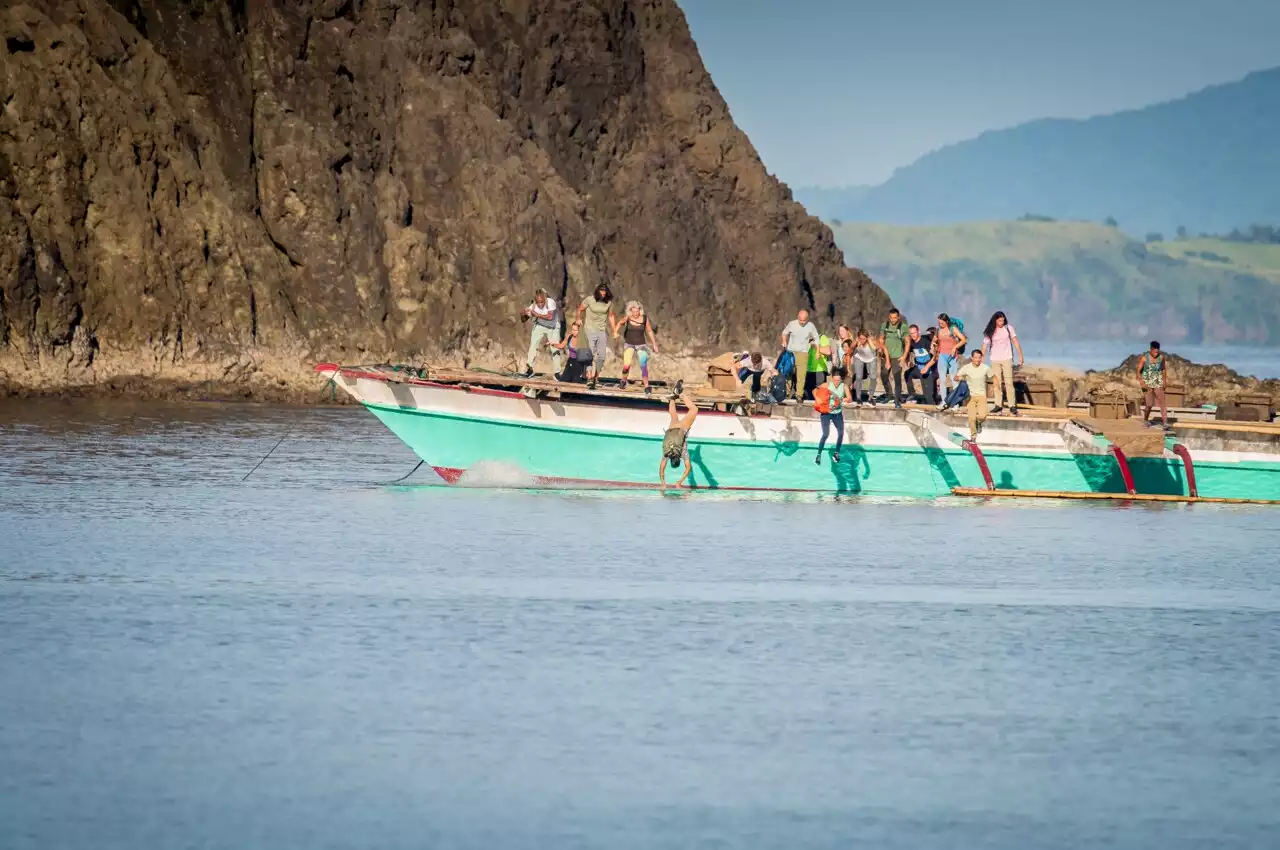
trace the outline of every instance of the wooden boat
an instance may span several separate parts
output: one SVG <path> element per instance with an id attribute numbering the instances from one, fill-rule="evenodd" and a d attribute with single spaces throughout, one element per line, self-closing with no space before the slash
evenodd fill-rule
<path id="1" fill-rule="evenodd" d="M 959 433 L 967 428 L 963 411 L 944 413 L 923 406 L 846 408 L 844 445 L 838 463 L 831 454 L 832 441 L 815 464 L 821 421 L 809 405 L 756 406 L 742 393 L 699 388 L 694 393 L 702 411 L 688 441 L 692 469 L 689 485 L 698 488 L 936 497 L 959 493 L 1086 493 L 1280 501 L 1280 424 L 1183 421 L 1167 433 L 1132 420 L 1091 420 L 1062 408 L 1024 408 L 1021 416 L 992 416 L 974 442 Z M 447 482 L 455 483 L 479 463 L 507 464 L 522 470 L 536 486 L 656 488 L 661 439 L 669 421 L 664 389 L 649 398 L 640 393 L 479 371 L 320 364 L 316 370 L 365 406 Z"/>

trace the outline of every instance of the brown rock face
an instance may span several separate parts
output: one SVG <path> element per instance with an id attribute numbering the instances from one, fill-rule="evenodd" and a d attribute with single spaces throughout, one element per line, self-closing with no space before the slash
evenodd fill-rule
<path id="1" fill-rule="evenodd" d="M 520 351 L 527 337 L 515 314 L 538 285 L 572 305 L 603 280 L 621 297 L 643 299 L 671 347 L 771 345 L 796 306 L 812 306 L 820 323 L 871 324 L 888 307 L 884 293 L 860 272 L 845 268 L 828 228 L 809 216 L 765 170 L 706 73 L 675 0 L 310 0 L 111 0 L 18 0 L 0 13 L 0 385 L 51 389 L 149 378 L 247 387 L 262 397 L 307 383 L 311 359 L 362 361 Z"/>

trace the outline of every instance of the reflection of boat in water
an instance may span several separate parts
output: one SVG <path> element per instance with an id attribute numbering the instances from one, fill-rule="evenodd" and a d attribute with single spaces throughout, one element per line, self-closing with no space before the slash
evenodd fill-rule
<path id="1" fill-rule="evenodd" d="M 741 395 L 707 390 L 696 395 L 703 410 L 689 438 L 690 484 L 699 488 L 828 492 L 933 497 L 958 491 L 1142 495 L 1280 501 L 1280 425 L 1261 423 L 1185 422 L 1168 434 L 1135 421 L 1075 419 L 1067 409 L 1032 409 L 1018 417 L 992 416 L 974 444 L 956 432 L 966 427 L 963 413 L 940 414 L 930 408 L 847 408 L 841 461 L 833 463 L 829 444 L 820 464 L 813 463 L 821 425 L 809 405 L 746 408 Z M 656 488 L 658 455 L 668 418 L 665 402 L 641 394 L 481 372 L 433 370 L 427 378 L 415 370 L 389 366 L 342 367 L 324 363 L 316 369 L 364 405 L 446 481 L 455 483 L 467 469 L 485 462 L 509 463 L 526 471 L 537 485 Z"/>

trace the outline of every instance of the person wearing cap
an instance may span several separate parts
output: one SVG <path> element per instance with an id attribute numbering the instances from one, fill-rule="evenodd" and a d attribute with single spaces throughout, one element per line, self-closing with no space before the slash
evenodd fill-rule
<path id="1" fill-rule="evenodd" d="M 521 312 L 522 321 L 534 320 L 526 362 L 525 377 L 534 375 L 534 366 L 539 350 L 544 347 L 548 348 L 552 362 L 553 374 L 560 374 L 562 367 L 562 358 L 560 352 L 554 345 L 559 342 L 561 327 L 559 310 L 555 301 L 549 297 L 545 289 L 539 288 L 535 290 L 533 302 Z"/>

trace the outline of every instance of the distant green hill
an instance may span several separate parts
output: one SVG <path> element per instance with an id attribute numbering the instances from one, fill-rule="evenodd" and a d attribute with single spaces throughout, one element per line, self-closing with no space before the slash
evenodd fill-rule
<path id="1" fill-rule="evenodd" d="M 943 310 L 962 317 L 969 330 L 979 329 L 994 310 L 1004 310 L 1021 333 L 1057 340 L 1158 338 L 1170 342 L 1245 342 L 1280 345 L 1280 246 L 1245 244 L 1212 239 L 1143 243 L 1112 227 L 1080 222 L 974 222 L 932 228 L 853 223 L 832 224 L 847 263 L 863 269 L 892 296 L 911 320 L 929 324 Z"/>
<path id="2" fill-rule="evenodd" d="M 1180 225 L 1193 233 L 1220 233 L 1258 223 L 1280 223 L 1280 68 L 1254 73 L 1237 82 L 1211 87 L 1174 101 L 1085 120 L 1047 119 L 984 133 L 976 138 L 941 148 L 900 169 L 881 186 L 832 189 L 794 188 L 795 197 L 817 216 L 851 221 L 927 225 L 983 220 L 1011 220 L 1029 212 L 1064 219 L 1102 221 L 1111 216 L 1132 233 L 1160 232 L 1171 237 Z"/>

